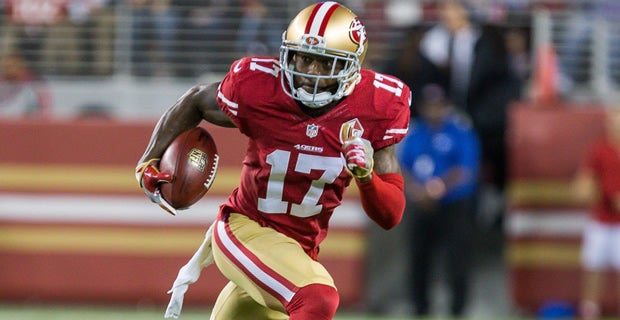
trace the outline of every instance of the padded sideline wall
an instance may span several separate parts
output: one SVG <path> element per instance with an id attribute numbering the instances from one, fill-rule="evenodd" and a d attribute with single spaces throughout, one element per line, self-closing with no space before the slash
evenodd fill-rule
<path id="1" fill-rule="evenodd" d="M 26 302 L 147 304 L 165 305 L 169 297 L 166 293 L 180 268 L 200 245 L 207 227 L 214 219 L 219 206 L 238 182 L 241 162 L 246 143 L 245 139 L 234 130 L 207 126 L 216 139 L 221 159 L 220 168 L 212 189 L 199 203 L 173 217 L 151 203 L 137 186 L 134 176 L 134 167 L 148 141 L 155 122 L 85 120 L 81 121 L 0 121 L 0 300 Z M 332 230 L 322 248 L 320 258 L 332 273 L 342 295 L 342 303 L 344 307 L 360 305 L 363 295 L 363 261 L 365 242 L 363 230 L 366 222 L 354 190 L 347 195 L 348 199 L 335 215 Z M 186 296 L 186 305 L 211 305 L 226 281 L 212 265 L 204 270 L 198 283 L 192 286 Z"/>

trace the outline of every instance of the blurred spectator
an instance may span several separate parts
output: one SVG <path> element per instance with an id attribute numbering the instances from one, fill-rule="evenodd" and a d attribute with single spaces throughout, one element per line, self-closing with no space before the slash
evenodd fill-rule
<path id="1" fill-rule="evenodd" d="M 480 22 L 495 24 L 500 24 L 505 22 L 507 18 L 508 12 L 508 4 L 503 0 L 468 0 L 467 3 L 471 18 Z"/>
<path id="2" fill-rule="evenodd" d="M 113 26 L 100 26 L 105 18 L 103 13 L 111 0 L 69 0 L 68 9 L 68 15 L 70 24 L 75 33 L 72 37 L 76 40 L 75 47 L 76 51 L 75 60 L 78 61 L 74 73 L 86 75 L 108 73 L 111 68 L 111 63 L 105 63 L 111 60 L 111 57 L 100 57 L 105 53 L 111 51 L 111 31 L 103 34 L 99 30 L 107 27 L 110 31 Z"/>
<path id="3" fill-rule="evenodd" d="M 422 86 L 424 81 L 429 81 L 426 75 L 422 74 L 423 63 L 419 53 L 420 42 L 427 30 L 424 26 L 415 26 L 401 31 L 401 36 L 391 40 L 389 44 L 396 47 L 395 55 L 386 61 L 386 65 L 382 67 L 382 72 L 393 75 L 401 79 L 414 90 L 414 96 L 412 100 L 412 105 L 411 112 L 412 116 L 417 117 L 418 113 L 418 106 L 421 101 L 417 99 L 415 93 L 419 91 Z"/>
<path id="4" fill-rule="evenodd" d="M 421 0 L 389 0 L 385 5 L 385 18 L 388 25 L 392 28 L 409 28 L 421 22 L 423 11 Z"/>
<path id="5" fill-rule="evenodd" d="M 505 33 L 506 49 L 507 47 L 509 63 L 513 73 L 519 78 L 522 83 L 526 83 L 529 79 L 531 75 L 531 62 L 529 42 L 526 30 L 518 27 L 510 27 Z"/>
<path id="6" fill-rule="evenodd" d="M 470 12 L 466 2 L 457 0 L 441 0 L 438 5 L 439 22 L 427 31 L 420 42 L 420 75 L 419 84 L 414 84 L 414 92 L 427 82 L 438 83 L 447 89 L 448 96 L 458 109 L 465 111 L 471 118 L 481 140 L 482 150 L 482 168 L 480 218 L 486 223 L 499 222 L 503 214 L 507 164 L 505 138 L 507 119 L 507 106 L 521 96 L 521 82 L 511 69 L 503 35 L 494 27 L 477 25 L 470 17 Z"/>
<path id="7" fill-rule="evenodd" d="M 599 37 L 603 36 L 599 34 L 594 34 L 594 30 L 602 23 L 617 27 L 620 21 L 620 1 L 616 0 L 593 0 L 589 1 L 571 1 L 572 7 L 572 15 L 569 20 L 569 24 L 565 33 L 565 45 L 558 48 L 562 86 L 561 84 L 561 88 L 565 94 L 571 90 L 574 83 L 587 80 L 587 73 L 578 71 L 586 68 L 588 59 L 583 59 L 582 57 L 591 53 L 590 46 L 593 40 L 593 36 Z M 620 63 L 620 59 L 618 59 L 618 52 L 620 52 L 620 37 L 613 33 L 614 28 L 608 28 L 608 40 L 607 45 L 609 49 L 605 58 L 609 60 L 608 69 L 611 70 L 613 65 Z M 611 75 L 607 75 L 609 80 L 612 80 Z"/>
<path id="8" fill-rule="evenodd" d="M 578 199 L 590 205 L 591 209 L 590 221 L 584 230 L 581 257 L 583 274 L 580 309 L 583 320 L 599 319 L 601 312 L 602 289 L 606 286 L 605 275 L 608 270 L 613 270 L 616 275 L 618 282 L 617 286 L 620 290 L 620 109 L 613 109 L 606 112 L 606 135 L 594 143 L 584 158 L 576 174 L 573 184 L 574 193 Z M 619 303 L 616 308 L 620 307 Z"/>
<path id="9" fill-rule="evenodd" d="M 410 233 L 411 237 L 413 274 L 412 283 L 415 312 L 417 316 L 429 316 L 432 306 L 431 289 L 433 256 L 445 249 L 446 260 L 443 265 L 447 268 L 451 295 L 450 315 L 454 317 L 462 317 L 466 311 L 472 253 L 473 227 L 473 219 L 480 158 L 480 148 L 477 135 L 466 116 L 457 112 L 446 99 L 444 90 L 437 84 L 427 84 L 421 91 L 420 117 L 414 121 L 410 132 L 399 150 L 405 184 L 405 193 L 408 201 L 405 215 L 411 217 Z"/>
<path id="10" fill-rule="evenodd" d="M 170 65 L 173 61 L 172 58 L 175 53 L 174 42 L 176 39 L 179 26 L 179 20 L 178 11 L 170 5 L 172 0 L 131 0 L 132 10 L 132 59 L 133 73 L 138 76 L 150 76 L 155 73 L 160 76 L 171 75 Z"/>
<path id="11" fill-rule="evenodd" d="M 43 66 L 40 65 L 42 49 L 44 45 L 49 31 L 49 27 L 57 24 L 66 18 L 68 0 L 6 0 L 5 7 L 11 23 L 15 28 L 16 49 L 21 52 L 24 58 L 32 69 L 39 73 L 43 70 Z"/>
<path id="12" fill-rule="evenodd" d="M 236 58 L 230 54 L 234 51 L 234 41 L 230 41 L 231 35 L 222 31 L 237 18 L 232 13 L 228 11 L 229 1 L 221 0 L 172 0 L 175 7 L 179 9 L 179 27 L 178 40 L 176 48 L 178 63 L 177 76 L 195 78 L 209 72 L 226 72 L 230 63 Z"/>
<path id="13" fill-rule="evenodd" d="M 112 11 L 107 7 L 111 0 L 8 0 L 2 6 L 8 22 L 4 39 L 6 47 L 1 48 L 3 52 L 15 50 L 20 51 L 32 70 L 39 74 L 73 75 L 98 73 L 106 74 L 112 71 L 112 47 L 113 28 Z"/>
<path id="14" fill-rule="evenodd" d="M 265 17 L 267 15 L 268 11 L 267 7 L 259 0 L 248 0 L 242 2 L 241 7 L 242 15 L 242 19 L 240 19 L 240 25 L 237 40 L 237 51 L 242 54 L 265 55 L 269 52 L 268 46 L 265 42 L 260 40 L 260 29 L 263 22 L 270 19 Z"/>
<path id="15" fill-rule="evenodd" d="M 29 69 L 23 57 L 17 53 L 8 53 L 1 56 L 0 71 L 0 117 L 14 118 L 27 117 L 46 118 L 50 116 L 52 104 L 51 95 L 44 80 L 37 76 L 33 71 Z"/>
<path id="16" fill-rule="evenodd" d="M 287 16 L 285 2 L 281 0 L 244 0 L 241 5 L 242 16 L 241 16 L 236 45 L 238 52 L 242 55 L 273 55 L 277 53 L 281 44 L 281 30 L 285 29 L 288 21 L 283 18 Z"/>

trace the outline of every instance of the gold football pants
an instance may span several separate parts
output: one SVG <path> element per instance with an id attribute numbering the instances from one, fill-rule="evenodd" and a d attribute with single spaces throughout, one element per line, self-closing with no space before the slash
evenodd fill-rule
<path id="1" fill-rule="evenodd" d="M 211 320 L 272 320 L 287 319 L 286 307 L 299 288 L 312 284 L 322 284 L 335 287 L 332 277 L 322 265 L 309 257 L 295 240 L 278 232 L 271 228 L 262 226 L 242 214 L 232 213 L 222 215 L 216 223 L 213 236 L 213 253 L 216 264 L 224 276 L 230 280 L 218 297 L 211 316 Z"/>

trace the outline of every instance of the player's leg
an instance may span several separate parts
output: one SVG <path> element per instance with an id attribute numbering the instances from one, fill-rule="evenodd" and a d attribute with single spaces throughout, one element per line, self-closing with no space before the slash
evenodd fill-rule
<path id="1" fill-rule="evenodd" d="M 323 266 L 310 258 L 296 241 L 270 228 L 263 227 L 245 216 L 233 213 L 222 218 L 216 223 L 213 240 L 213 250 L 215 261 L 220 271 L 259 304 L 271 309 L 290 314 L 290 320 L 323 319 L 330 319 L 334 316 L 338 303 L 338 295 L 332 278 Z M 217 320 L 230 319 L 219 314 Z"/>
<path id="2" fill-rule="evenodd" d="M 431 292 L 430 272 L 433 260 L 433 250 L 435 250 L 435 244 L 437 232 L 433 219 L 435 212 L 432 212 L 421 206 L 413 206 L 411 210 L 413 215 L 412 222 L 412 236 L 411 240 L 412 258 L 412 295 L 415 306 L 415 314 L 419 316 L 425 316 L 429 315 L 431 307 L 430 297 Z"/>
<path id="3" fill-rule="evenodd" d="M 223 319 L 248 320 L 264 319 L 275 320 L 284 320 L 288 319 L 288 315 L 278 311 L 270 309 L 256 302 L 244 291 L 232 282 L 229 282 L 220 293 L 217 299 L 211 314 L 210 320 Z"/>
<path id="4" fill-rule="evenodd" d="M 583 235 L 581 254 L 583 273 L 583 278 L 580 307 L 580 312 L 584 320 L 589 320 L 598 319 L 600 315 L 600 308 L 601 292 L 603 281 L 604 270 L 608 265 L 609 251 L 607 250 L 611 244 L 609 234 L 607 227 L 598 222 L 592 221 L 585 228 Z"/>
<path id="5" fill-rule="evenodd" d="M 441 213 L 442 227 L 445 231 L 446 251 L 446 255 L 447 261 L 446 266 L 451 288 L 451 297 L 450 314 L 454 317 L 462 317 L 465 313 L 468 300 L 470 266 L 472 254 L 472 239 L 473 231 L 472 218 L 473 198 L 461 200 L 442 206 Z"/>

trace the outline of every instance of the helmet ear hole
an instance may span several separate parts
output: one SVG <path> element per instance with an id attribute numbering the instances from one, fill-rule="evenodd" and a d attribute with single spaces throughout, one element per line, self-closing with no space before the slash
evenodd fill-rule
<path id="1" fill-rule="evenodd" d="M 287 58 L 288 58 L 287 61 L 287 65 L 291 63 L 292 63 L 292 62 L 294 58 L 297 53 L 297 51 L 295 50 L 289 50 L 289 52 Z"/>
<path id="2" fill-rule="evenodd" d="M 311 107 L 317 107 L 317 105 L 325 105 L 324 102 L 337 100 L 351 93 L 361 77 L 359 73 L 367 48 L 367 38 L 365 28 L 359 18 L 349 9 L 336 2 L 328 1 L 310 5 L 298 13 L 283 33 L 282 38 L 283 43 L 280 49 L 280 64 L 283 75 L 282 80 L 282 87 L 289 96 Z M 310 55 L 317 55 L 333 59 L 334 67 L 329 75 L 314 75 L 302 73 L 296 70 L 292 62 L 296 53 L 306 53 Z M 294 77 L 299 76 L 317 81 L 324 79 L 338 80 L 338 88 L 332 93 L 318 92 L 316 85 L 314 92 L 299 91 L 295 86 Z M 340 71 L 335 65 L 341 65 Z M 326 94 L 331 95 L 326 98 Z"/>

